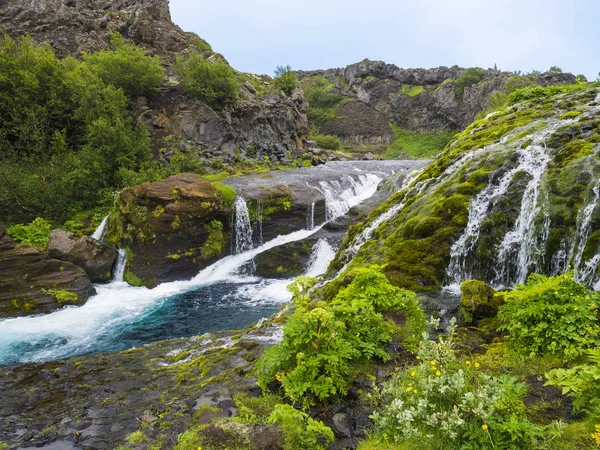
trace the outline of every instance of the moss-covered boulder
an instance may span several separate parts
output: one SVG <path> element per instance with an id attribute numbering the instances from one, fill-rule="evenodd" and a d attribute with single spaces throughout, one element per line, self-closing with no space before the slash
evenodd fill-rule
<path id="1" fill-rule="evenodd" d="M 159 182 L 144 184 L 123 190 L 117 199 L 115 209 L 109 220 L 108 242 L 127 249 L 128 260 L 124 279 L 131 284 L 152 287 L 162 282 L 190 278 L 229 252 L 229 218 L 235 195 L 234 190 L 227 186 L 207 181 L 197 174 L 184 173 Z"/>
<path id="2" fill-rule="evenodd" d="M 460 304 L 460 310 L 465 322 L 469 322 L 478 321 L 485 318 L 492 318 L 496 316 L 498 308 L 504 303 L 503 295 L 498 293 L 484 282 L 476 280 L 468 280 L 459 285 L 462 293 Z"/>
<path id="3" fill-rule="evenodd" d="M 0 318 L 19 316 L 52 312 L 66 305 L 76 305 L 83 304 L 95 291 L 84 270 L 72 263 L 49 258 L 46 253 L 30 246 L 13 243 L 8 235 L 4 226 L 0 225 Z"/>
<path id="4" fill-rule="evenodd" d="M 256 256 L 254 260 L 255 270 L 257 275 L 268 278 L 295 278 L 305 273 L 311 258 L 313 247 L 319 238 L 309 238 L 304 240 L 292 242 L 266 251 Z"/>

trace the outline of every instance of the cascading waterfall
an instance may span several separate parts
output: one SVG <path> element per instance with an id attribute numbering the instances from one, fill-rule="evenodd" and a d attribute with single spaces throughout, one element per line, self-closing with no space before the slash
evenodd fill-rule
<path id="1" fill-rule="evenodd" d="M 235 253 L 238 254 L 245 252 L 253 248 L 253 244 L 252 235 L 253 233 L 247 204 L 244 198 L 239 195 L 236 199 L 234 207 L 235 209 Z"/>
<path id="2" fill-rule="evenodd" d="M 257 233 L 257 237 L 259 245 L 260 245 L 264 244 L 263 231 L 263 211 L 262 204 L 261 199 L 257 200 L 256 213 Z"/>
<path id="3" fill-rule="evenodd" d="M 314 216 L 315 212 L 315 202 L 311 202 L 313 203 L 308 207 L 307 222 L 307 228 L 312 230 L 315 226 L 315 220 Z"/>
<path id="4" fill-rule="evenodd" d="M 112 281 L 115 282 L 124 282 L 124 274 L 127 262 L 127 257 L 125 249 L 118 249 L 118 255 L 117 260 L 114 267 Z"/>
<path id="5" fill-rule="evenodd" d="M 99 241 L 103 241 L 103 239 L 106 233 L 107 229 L 107 223 L 110 216 L 110 214 L 108 214 L 102 221 L 91 236 L 92 238 L 97 240 Z"/>
<path id="6" fill-rule="evenodd" d="M 350 175 L 343 177 L 339 180 L 319 182 L 318 190 L 322 193 L 325 198 L 326 210 L 326 221 L 332 220 L 346 213 L 352 207 L 357 205 L 374 194 L 382 178 L 372 173 L 362 174 L 355 177 Z"/>

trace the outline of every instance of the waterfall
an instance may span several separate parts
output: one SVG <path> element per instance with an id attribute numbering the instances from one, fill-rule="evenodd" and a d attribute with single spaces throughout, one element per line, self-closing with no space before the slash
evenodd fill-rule
<path id="1" fill-rule="evenodd" d="M 581 266 L 583 253 L 591 232 L 591 223 L 592 215 L 598 204 L 600 197 L 600 179 L 598 179 L 592 189 L 593 197 L 580 214 L 580 218 L 578 218 L 578 223 L 576 239 L 573 243 L 573 248 L 577 248 L 573 262 L 573 268 L 577 271 L 581 271 Z M 584 277 L 583 282 L 588 281 Z"/>
<path id="2" fill-rule="evenodd" d="M 108 214 L 102 221 L 91 236 L 92 238 L 102 242 L 103 239 L 105 235 L 106 231 L 107 224 L 110 214 Z"/>
<path id="3" fill-rule="evenodd" d="M 317 189 L 322 193 L 325 198 L 326 212 L 326 221 L 332 220 L 343 215 L 350 209 L 373 195 L 376 191 L 381 178 L 375 174 L 370 173 L 366 174 L 361 174 L 355 177 L 350 175 L 345 176 L 338 180 L 328 181 L 321 181 Z"/>
<path id="4" fill-rule="evenodd" d="M 311 256 L 305 276 L 309 276 L 314 277 L 325 273 L 330 263 L 335 258 L 335 251 L 331 245 L 324 239 L 319 239 L 317 243 L 313 247 Z"/>
<path id="5" fill-rule="evenodd" d="M 258 241 L 259 245 L 260 245 L 264 244 L 263 231 L 263 212 L 262 203 L 260 199 L 257 200 L 256 212 L 257 234 Z"/>
<path id="6" fill-rule="evenodd" d="M 314 216 L 315 212 L 315 202 L 311 202 L 313 203 L 308 207 L 307 222 L 307 229 L 311 229 L 310 230 L 314 229 L 315 225 L 315 220 Z"/>
<path id="7" fill-rule="evenodd" d="M 114 268 L 112 280 L 114 282 L 124 282 L 124 274 L 126 266 L 127 261 L 126 250 L 124 249 L 118 249 L 118 257 Z"/>
<path id="8" fill-rule="evenodd" d="M 235 253 L 238 254 L 245 252 L 253 248 L 252 233 L 252 228 L 250 220 L 248 208 L 245 200 L 241 196 L 237 196 L 235 203 Z"/>

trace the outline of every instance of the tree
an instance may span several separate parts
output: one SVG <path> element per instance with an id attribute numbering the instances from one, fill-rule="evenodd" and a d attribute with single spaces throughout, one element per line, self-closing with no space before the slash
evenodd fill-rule
<path id="1" fill-rule="evenodd" d="M 562 73 L 562 69 L 560 67 L 556 66 L 551 66 L 549 70 L 549 72 L 556 73 Z"/>
<path id="2" fill-rule="evenodd" d="M 198 54 L 193 51 L 187 60 L 177 57 L 174 69 L 186 91 L 191 94 L 198 97 L 215 109 L 223 109 L 234 104 L 238 96 L 239 86 L 234 70 L 225 62 L 219 59 L 213 62 L 208 61 Z"/>
<path id="3" fill-rule="evenodd" d="M 292 70 L 291 66 L 287 65 L 285 66 L 277 66 L 274 72 L 275 73 L 274 84 L 277 89 L 283 91 L 286 95 L 290 95 L 293 91 L 298 85 L 298 79 L 296 74 Z"/>
<path id="4" fill-rule="evenodd" d="M 89 55 L 84 55 L 84 60 L 92 72 L 104 82 L 117 88 L 121 88 L 130 99 L 143 95 L 151 95 L 157 92 L 165 77 L 165 73 L 157 56 L 150 57 L 140 48 L 132 44 L 127 44 L 119 33 L 111 33 L 111 43 L 113 50 L 102 51 Z"/>

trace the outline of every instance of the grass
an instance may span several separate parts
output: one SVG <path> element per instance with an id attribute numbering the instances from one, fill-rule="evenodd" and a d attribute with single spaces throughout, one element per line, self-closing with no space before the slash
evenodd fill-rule
<path id="1" fill-rule="evenodd" d="M 382 155 L 383 159 L 394 159 L 405 153 L 409 158 L 420 159 L 430 159 L 438 155 L 444 148 L 451 139 L 455 133 L 452 131 L 444 131 L 436 133 L 411 133 L 401 130 L 399 126 L 390 123 L 390 125 L 396 137 L 395 141 L 386 148 Z"/>
<path id="2" fill-rule="evenodd" d="M 425 90 L 423 86 L 419 85 L 414 86 L 412 85 L 407 84 L 403 84 L 401 90 L 403 93 L 411 97 L 415 97 L 422 93 Z"/>

